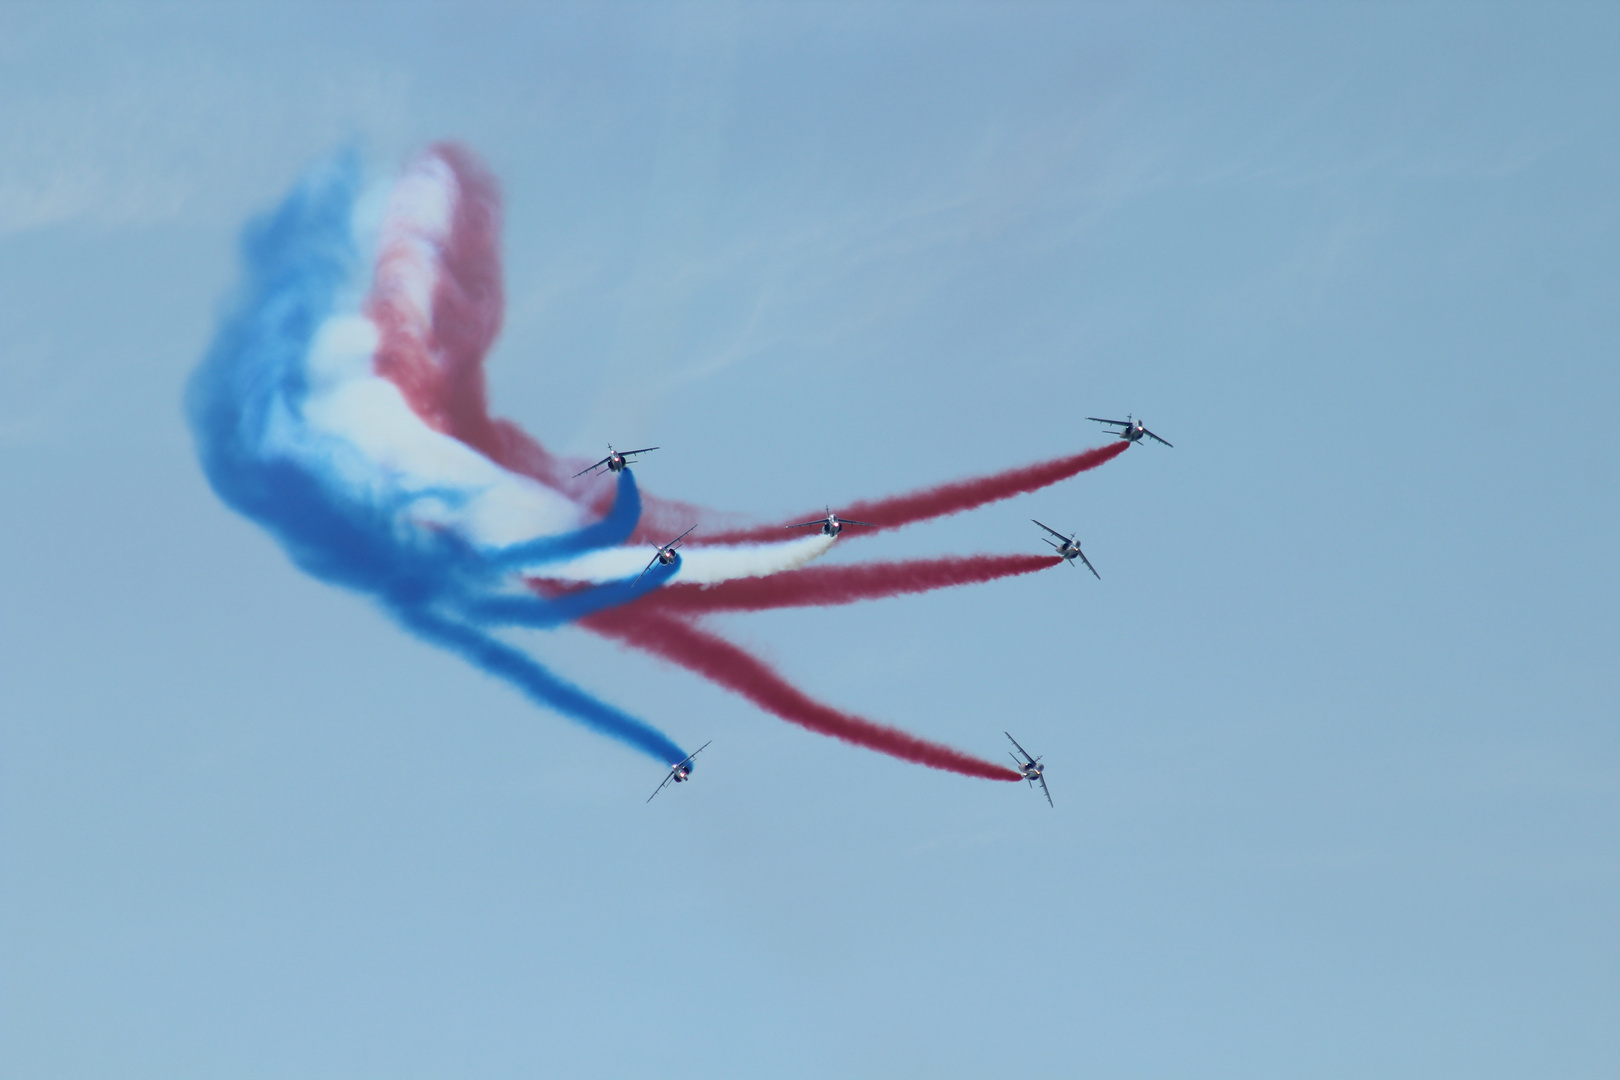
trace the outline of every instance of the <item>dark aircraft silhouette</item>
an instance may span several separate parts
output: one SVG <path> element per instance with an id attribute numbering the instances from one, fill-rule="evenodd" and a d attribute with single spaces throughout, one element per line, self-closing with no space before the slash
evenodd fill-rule
<path id="1" fill-rule="evenodd" d="M 661 783 L 649 797 L 648 803 L 670 782 L 680 783 L 688 780 L 693 769 L 693 759 L 713 741 L 711 740 L 683 760 L 674 765 Z"/>
<path id="2" fill-rule="evenodd" d="M 670 565 L 676 562 L 679 557 L 676 549 L 683 539 L 695 529 L 695 525 L 667 544 L 657 546 L 656 552 L 642 572 L 638 574 L 637 581 L 656 564 Z"/>
<path id="3" fill-rule="evenodd" d="M 574 474 L 574 478 L 593 472 L 606 464 L 610 472 L 617 473 L 631 463 L 629 459 L 635 455 L 659 449 L 659 447 L 653 447 L 621 452 L 617 451 L 609 444 L 609 452 L 607 456 L 581 472 Z"/>
<path id="4" fill-rule="evenodd" d="M 840 520 L 837 514 L 828 508 L 826 515 L 823 519 L 819 519 L 787 526 L 789 529 L 814 526 L 820 526 L 820 530 L 824 535 L 835 536 L 840 534 L 845 525 L 859 525 L 869 527 L 876 527 L 871 523 L 849 520 Z"/>
<path id="5" fill-rule="evenodd" d="M 1086 419 L 1109 425 L 1116 425 L 1124 430 L 1115 433 L 1121 439 L 1133 443 L 1140 442 L 1144 436 L 1151 438 L 1170 448 L 1174 445 L 1147 429 L 1139 419 L 1133 419 L 1129 413 L 1127 421 L 1121 421 L 1092 417 Z"/>
<path id="6" fill-rule="evenodd" d="M 1015 741 L 1010 733 L 1004 732 L 1022 757 L 1012 755 L 1022 776 L 1033 787 L 1038 780 L 1050 806 L 1054 806 L 1044 776 L 1044 768 L 1039 757 L 1032 757 Z"/>
<path id="7" fill-rule="evenodd" d="M 1067 560 L 1070 566 L 1074 565 L 1073 559 L 1079 558 L 1100 581 L 1100 575 L 1086 557 L 1081 550 L 1080 544 L 1073 534 L 1067 537 L 1035 519 L 1031 519 L 1033 523 L 1055 536 L 1061 543 L 1042 538 L 1046 542 L 1053 547 L 1058 555 Z"/>

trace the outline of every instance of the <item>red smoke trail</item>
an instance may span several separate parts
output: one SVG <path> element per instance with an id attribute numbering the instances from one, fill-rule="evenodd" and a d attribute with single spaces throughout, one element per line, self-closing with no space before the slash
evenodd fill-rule
<path id="1" fill-rule="evenodd" d="M 612 503 L 614 487 L 597 476 L 573 477 L 586 462 L 556 457 L 514 423 L 490 416 L 483 362 L 500 329 L 504 311 L 503 269 L 500 257 L 501 197 L 497 180 L 468 148 L 449 142 L 432 145 L 410 168 L 417 178 L 427 178 L 444 168 L 453 178 L 454 202 L 448 235 L 432 250 L 438 255 L 431 269 L 421 266 L 428 238 L 420 232 L 408 237 L 385 235 L 364 312 L 381 331 L 374 369 L 397 386 L 411 407 L 428 425 L 467 444 L 509 470 L 534 478 L 600 513 Z M 678 532 L 696 521 L 727 527 L 738 518 L 643 494 L 643 531 L 648 535 Z M 418 310 L 413 285 L 426 268 L 436 273 L 430 312 Z"/>
<path id="2" fill-rule="evenodd" d="M 504 306 L 502 272 L 499 256 L 501 209 L 496 180 L 469 151 L 454 144 L 442 143 L 430 147 L 411 167 L 412 178 L 424 178 L 441 166 L 453 174 L 456 193 L 448 237 L 436 247 L 435 267 L 423 267 L 430 237 L 417 230 L 407 234 L 386 227 L 364 313 L 378 326 L 381 338 L 374 360 L 376 372 L 396 384 L 413 410 L 429 425 L 489 454 L 499 442 L 487 410 L 483 358 L 500 330 Z M 413 285 L 424 270 L 437 270 L 430 311 L 421 311 Z"/>
<path id="3" fill-rule="evenodd" d="M 1063 560 L 1055 555 L 979 556 L 841 566 L 813 567 L 757 578 L 735 579 L 710 586 L 671 584 L 635 600 L 634 609 L 680 614 L 697 614 L 725 611 L 754 611 L 788 607 L 833 605 L 975 583 L 1032 572 L 1057 565 Z"/>
<path id="4" fill-rule="evenodd" d="M 594 476 L 573 477 L 586 461 L 556 457 L 514 423 L 490 416 L 483 362 L 500 329 L 504 310 L 503 272 L 499 248 L 502 208 L 498 181 L 470 150 L 452 142 L 431 146 L 411 167 L 421 177 L 443 168 L 453 177 L 455 201 L 448 235 L 437 248 L 436 279 L 429 312 L 420 312 L 413 301 L 413 264 L 423 258 L 423 236 L 402 244 L 384 235 L 373 286 L 364 308 L 382 335 L 375 361 L 377 373 L 395 383 L 416 413 L 429 425 L 471 446 L 509 470 L 526 475 L 601 513 L 612 502 L 613 486 Z M 840 509 L 849 517 L 891 527 L 957 512 L 1052 484 L 1107 461 L 1129 447 L 1124 441 L 1085 453 L 884 500 L 864 502 Z M 643 493 L 643 519 L 634 539 L 640 541 L 677 533 L 695 522 L 703 526 L 693 543 L 716 543 L 779 540 L 785 535 L 779 526 L 737 527 L 737 517 Z"/>
<path id="5" fill-rule="evenodd" d="M 448 236 L 433 236 L 433 223 L 420 221 L 409 236 L 385 225 L 374 283 L 363 310 L 380 331 L 375 370 L 395 384 L 424 423 L 471 446 L 510 471 L 526 475 L 599 512 L 613 500 L 614 485 L 597 476 L 572 476 L 589 461 L 556 457 L 516 425 L 490 416 L 483 364 L 503 320 L 503 277 L 499 249 L 501 202 L 497 181 L 469 150 L 454 143 L 433 145 L 412 167 L 408 180 L 439 187 L 454 197 Z M 786 682 L 767 665 L 737 647 L 661 609 L 632 606 L 588 617 L 586 626 L 705 675 L 788 721 L 917 763 L 973 776 L 1017 781 L 1018 772 L 817 703 Z M 836 603 L 1001 577 L 982 569 L 962 575 L 946 567 L 954 560 L 839 569 L 769 582 L 732 582 L 671 604 L 698 604 L 704 610 Z M 850 517 L 892 527 L 961 511 L 1054 483 L 1108 461 L 1129 446 L 1124 441 L 1082 454 L 901 496 L 841 508 Z M 782 527 L 737 528 L 737 517 L 643 494 L 643 515 L 636 539 L 667 538 L 698 522 L 708 543 L 786 539 Z M 434 274 L 429 311 L 420 309 L 422 273 Z M 1056 561 L 1031 556 L 1026 569 L 1006 569 L 1005 573 L 1024 573 Z M 557 583 L 531 582 L 542 594 Z"/>
<path id="6" fill-rule="evenodd" d="M 851 504 L 839 509 L 840 516 L 869 522 L 877 526 L 890 528 L 960 512 L 1047 486 L 1103 464 L 1126 450 L 1130 444 L 1122 440 L 1109 445 L 1062 458 L 888 498 Z M 783 538 L 783 528 L 778 525 L 706 535 L 699 542 L 708 544 L 754 542 Z M 857 535 L 864 530 L 852 528 L 844 535 Z M 812 512 L 799 520 L 816 517 Z"/>
<path id="7" fill-rule="evenodd" d="M 1022 779 L 1018 772 L 941 744 L 822 705 L 791 685 L 765 663 L 727 641 L 678 618 L 654 612 L 621 608 L 596 613 L 581 621 L 585 627 L 680 665 L 741 695 L 764 710 L 817 733 L 828 735 L 914 763 L 970 776 L 1007 781 Z"/>

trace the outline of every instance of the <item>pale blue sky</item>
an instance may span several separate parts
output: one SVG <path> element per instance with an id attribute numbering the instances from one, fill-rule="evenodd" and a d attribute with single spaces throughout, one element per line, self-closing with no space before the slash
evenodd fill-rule
<path id="1" fill-rule="evenodd" d="M 693 5 L 93 5 L 0 7 L 0 1016 L 0 1073 L 36 1077 L 1605 1077 L 1620 1071 L 1620 583 L 1610 549 L 1619 519 L 1620 18 L 1610 6 Z M 572 631 L 524 639 L 553 668 L 707 751 L 695 781 L 644 806 L 653 767 L 401 632 L 363 601 L 300 576 L 269 538 L 216 500 L 197 469 L 178 399 L 235 278 L 237 234 L 315 159 L 352 138 L 383 168 L 437 137 L 464 139 L 505 185 L 508 324 L 490 364 L 494 405 L 561 451 L 660 443 L 638 476 L 652 492 L 767 517 L 1060 455 L 1102 441 L 1085 416 L 1137 412 L 1170 440 L 1034 496 L 860 543 L 837 558 L 1041 549 L 1030 516 L 1079 531 L 1103 581 L 1060 568 L 1033 578 L 864 606 L 730 618 L 723 628 L 827 701 L 992 755 L 1006 726 L 1049 762 L 1055 811 L 1027 790 L 926 771 L 798 731 L 689 675 Z"/>

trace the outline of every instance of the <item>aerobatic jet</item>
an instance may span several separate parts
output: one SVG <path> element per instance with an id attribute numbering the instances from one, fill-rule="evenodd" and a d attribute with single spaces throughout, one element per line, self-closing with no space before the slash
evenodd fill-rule
<path id="1" fill-rule="evenodd" d="M 837 537 L 845 525 L 859 525 L 869 527 L 877 527 L 870 523 L 845 519 L 841 520 L 829 507 L 824 518 L 787 526 L 788 529 L 814 526 L 818 526 L 823 534 Z"/>
<path id="2" fill-rule="evenodd" d="M 1067 537 L 1035 519 L 1030 520 L 1057 538 L 1059 542 L 1044 538 L 1041 538 L 1054 548 L 1057 554 L 1068 562 L 1072 568 L 1074 558 L 1079 558 L 1100 581 L 1100 575 L 1082 552 L 1080 544 L 1073 534 Z"/>
<path id="3" fill-rule="evenodd" d="M 1147 429 L 1139 419 L 1134 419 L 1129 413 L 1127 421 L 1121 421 L 1092 417 L 1086 419 L 1109 425 L 1116 425 L 1124 430 L 1115 433 L 1120 439 L 1134 443 L 1140 442 L 1144 436 L 1151 438 L 1169 447 L 1174 445 Z"/>
<path id="4" fill-rule="evenodd" d="M 671 565 L 680 557 L 676 549 L 683 539 L 697 527 L 694 525 L 672 541 L 663 545 L 659 545 L 653 557 L 638 576 L 637 581 L 656 564 Z"/>
<path id="5" fill-rule="evenodd" d="M 1016 741 L 1009 733 L 1004 731 L 1017 750 L 1020 757 L 1011 754 L 1022 776 L 1033 787 L 1038 780 L 1050 806 L 1054 806 L 1044 776 L 1044 768 L 1039 757 L 1031 757 Z"/>
<path id="6" fill-rule="evenodd" d="M 574 478 L 590 473 L 606 465 L 610 472 L 616 473 L 624 469 L 627 465 L 632 463 L 629 459 L 639 454 L 659 449 L 659 447 L 653 447 L 621 452 L 617 451 L 609 444 L 609 452 L 607 456 L 581 472 L 574 474 Z"/>
<path id="7" fill-rule="evenodd" d="M 679 783 L 687 781 L 694 767 L 693 760 L 697 755 L 710 744 L 711 740 L 680 762 L 674 765 L 661 783 L 649 797 L 648 804 L 667 785 L 671 782 Z"/>

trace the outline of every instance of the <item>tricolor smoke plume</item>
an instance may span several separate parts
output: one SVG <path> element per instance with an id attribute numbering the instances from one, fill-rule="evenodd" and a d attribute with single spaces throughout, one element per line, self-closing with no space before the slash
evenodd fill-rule
<path id="1" fill-rule="evenodd" d="M 584 463 L 555 456 L 517 426 L 489 415 L 483 364 L 501 326 L 500 205 L 495 181 L 467 149 L 443 144 L 429 149 L 387 187 L 363 193 L 357 156 L 348 153 L 312 170 L 276 210 L 250 225 L 243 242 L 244 281 L 188 389 L 186 405 L 203 468 L 221 499 L 271 532 L 299 566 L 316 577 L 369 595 L 407 629 L 520 689 L 527 697 L 672 765 L 687 754 L 660 730 L 584 692 L 494 634 L 499 628 L 580 625 L 698 671 L 790 722 L 933 767 L 996 779 L 1018 779 L 1009 769 L 818 703 L 786 683 L 767 665 L 692 622 L 701 612 L 836 603 L 983 581 L 1054 565 L 1053 556 L 982 557 L 805 569 L 835 542 L 831 536 L 784 535 L 780 527 L 737 528 L 734 517 L 642 494 L 630 468 L 613 479 L 573 476 Z M 1055 482 L 1110 459 L 1128 445 L 1121 443 L 1064 459 L 847 508 L 850 515 L 891 527 L 959 511 Z M 696 523 L 700 526 L 670 565 L 654 559 L 655 547 Z"/>
<path id="2" fill-rule="evenodd" d="M 352 220 L 359 189 L 358 162 L 347 156 L 316 170 L 269 216 L 250 227 L 244 241 L 245 281 L 232 311 L 188 386 L 187 408 L 205 472 L 222 499 L 272 532 L 301 567 L 319 578 L 370 594 L 408 628 L 519 687 L 532 698 L 672 765 L 687 753 L 656 728 L 592 697 L 486 632 L 487 606 L 511 602 L 509 568 L 627 538 L 639 518 L 639 497 L 632 472 L 620 472 L 615 503 L 600 521 L 586 524 L 577 505 L 542 485 L 503 469 L 473 448 L 426 425 L 393 383 L 376 375 L 377 328 L 352 308 L 361 262 Z M 675 568 L 661 567 L 635 583 L 617 582 L 549 601 L 530 595 L 518 597 L 531 621 L 558 624 L 655 589 Z"/>

